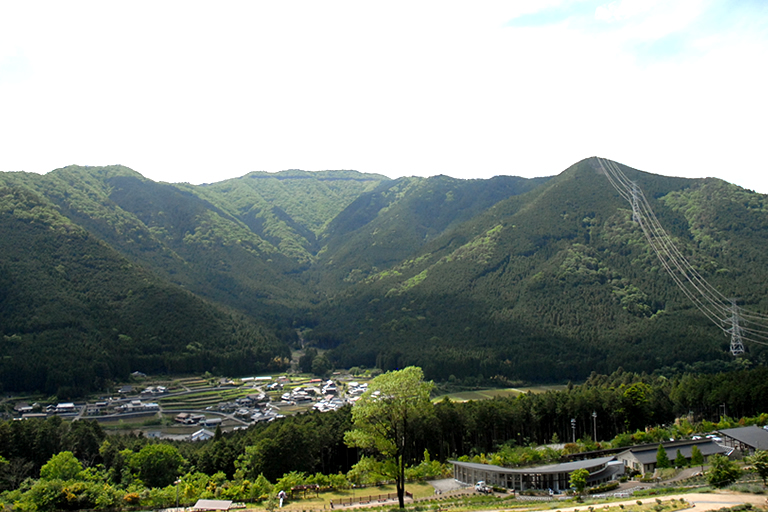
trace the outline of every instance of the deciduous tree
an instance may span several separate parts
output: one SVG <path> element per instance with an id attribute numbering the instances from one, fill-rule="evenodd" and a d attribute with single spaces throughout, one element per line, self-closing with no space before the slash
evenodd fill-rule
<path id="1" fill-rule="evenodd" d="M 413 431 L 414 424 L 433 411 L 429 397 L 434 384 L 423 381 L 423 371 L 417 367 L 408 367 L 401 370 L 385 373 L 373 379 L 369 384 L 369 388 L 355 404 L 352 409 L 353 429 L 344 436 L 348 445 L 363 448 L 379 454 L 385 461 L 385 472 L 395 480 L 400 508 L 404 508 L 405 469 L 407 452 Z"/>
<path id="2" fill-rule="evenodd" d="M 54 480 L 54 479 L 66 481 L 75 479 L 79 476 L 83 469 L 82 465 L 75 457 L 72 452 L 66 451 L 53 455 L 50 459 L 40 470 L 40 478 L 44 480 Z"/>
<path id="3" fill-rule="evenodd" d="M 756 450 L 752 456 L 746 458 L 746 462 L 752 465 L 753 471 L 757 473 L 763 481 L 765 487 L 768 476 L 768 451 L 762 450 Z"/>
<path id="4" fill-rule="evenodd" d="M 710 459 L 710 468 L 707 474 L 707 479 L 710 485 L 720 488 L 728 486 L 737 480 L 741 474 L 741 470 L 735 463 L 723 455 L 713 455 Z"/>
<path id="5" fill-rule="evenodd" d="M 569 481 L 570 485 L 574 488 L 579 495 L 583 494 L 586 487 L 587 479 L 589 475 L 589 470 L 582 468 L 580 469 L 574 470 L 571 474 Z"/>
<path id="6" fill-rule="evenodd" d="M 184 462 L 183 458 L 175 447 L 168 444 L 153 444 L 144 446 L 141 450 L 132 457 L 130 462 L 132 467 L 137 470 L 142 481 L 149 487 L 164 487 L 172 484 L 176 479 Z"/>

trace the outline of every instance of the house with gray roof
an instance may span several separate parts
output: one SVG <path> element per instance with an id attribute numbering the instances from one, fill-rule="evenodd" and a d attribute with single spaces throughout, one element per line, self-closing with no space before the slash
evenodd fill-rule
<path id="1" fill-rule="evenodd" d="M 587 481 L 587 486 L 593 486 L 616 479 L 624 473 L 624 466 L 612 456 L 585 460 L 527 468 L 506 468 L 494 465 L 454 461 L 449 461 L 453 466 L 454 478 L 461 483 L 472 485 L 480 481 L 485 481 L 487 485 L 502 487 L 519 491 L 534 489 L 550 489 L 556 492 L 560 492 L 570 489 L 570 474 L 577 469 L 586 469 L 590 472 Z"/>
<path id="2" fill-rule="evenodd" d="M 649 444 L 645 445 L 634 446 L 616 455 L 616 459 L 622 463 L 628 470 L 634 470 L 639 472 L 644 475 L 655 471 L 657 460 L 658 444 Z M 678 449 L 690 464 L 693 446 L 697 446 L 706 460 L 711 456 L 715 454 L 724 454 L 730 451 L 728 449 L 719 445 L 710 439 L 702 439 L 698 440 L 687 440 L 661 443 L 670 461 L 674 461 L 677 455 Z"/>
<path id="3" fill-rule="evenodd" d="M 755 450 L 768 450 L 768 430 L 755 426 L 725 429 L 718 431 L 722 438 L 722 444 L 726 446 L 731 447 L 745 455 L 753 454 Z"/>
<path id="4" fill-rule="evenodd" d="M 200 429 L 189 436 L 189 440 L 194 442 L 195 441 L 206 441 L 215 437 L 215 433 L 209 430 L 205 429 Z"/>

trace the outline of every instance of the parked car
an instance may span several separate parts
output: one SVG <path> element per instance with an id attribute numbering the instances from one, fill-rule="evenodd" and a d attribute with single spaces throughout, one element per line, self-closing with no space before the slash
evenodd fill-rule
<path id="1" fill-rule="evenodd" d="M 492 488 L 490 486 L 486 485 L 485 481 L 478 481 L 475 485 L 475 490 L 478 492 L 486 494 L 490 494 L 492 492 Z"/>

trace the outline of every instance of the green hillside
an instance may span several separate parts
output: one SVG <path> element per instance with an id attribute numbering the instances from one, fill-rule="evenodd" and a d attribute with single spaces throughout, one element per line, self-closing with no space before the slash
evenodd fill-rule
<path id="1" fill-rule="evenodd" d="M 280 367 L 300 331 L 308 344 L 324 348 L 336 366 L 377 366 L 386 370 L 413 364 L 423 367 L 428 378 L 480 383 L 524 380 L 550 382 L 583 379 L 593 371 L 609 374 L 620 366 L 636 372 L 708 363 L 713 367 L 730 363 L 727 338 L 693 306 L 663 269 L 632 217 L 631 209 L 596 166 L 590 158 L 551 178 L 526 179 L 502 175 L 488 180 L 460 180 L 447 177 L 389 179 L 353 171 L 258 173 L 207 185 L 156 183 L 125 167 L 65 167 L 46 174 L 0 173 L 0 319 L 3 338 L 0 380 L 8 390 L 41 390 L 66 396 L 97 388 L 132 371 L 251 373 L 267 367 Z M 766 197 L 714 179 L 667 178 L 620 166 L 643 191 L 662 225 L 694 267 L 726 296 L 755 311 L 768 311 L 765 293 L 768 283 L 768 215 Z M 766 355 L 760 345 L 748 345 L 743 364 L 764 364 Z"/>
<path id="2" fill-rule="evenodd" d="M 0 382 L 7 391 L 37 390 L 66 397 L 97 389 L 116 379 L 126 379 L 131 371 L 178 373 L 211 370 L 226 372 L 253 372 L 283 367 L 288 352 L 271 331 L 241 315 L 235 315 L 210 304 L 191 293 L 156 276 L 125 258 L 104 242 L 61 214 L 59 208 L 19 182 L 33 176 L 0 176 L 0 308 L 0 354 Z"/>
<path id="3" fill-rule="evenodd" d="M 383 183 L 375 190 L 360 196 L 330 223 L 322 238 L 323 248 L 318 257 L 316 272 L 327 286 L 360 281 L 380 269 L 388 269 L 408 260 L 430 241 L 480 214 L 501 200 L 526 192 L 547 181 L 547 178 L 528 179 L 506 176 L 501 176 L 486 180 L 460 180 L 444 176 L 430 178 L 405 178 Z"/>
<path id="4" fill-rule="evenodd" d="M 728 340 L 689 303 L 658 263 L 631 217 L 631 210 L 589 161 L 583 161 L 530 193 L 505 200 L 475 218 L 433 240 L 406 261 L 370 276 L 333 298 L 332 305 L 317 313 L 320 321 L 313 334 L 319 343 L 334 348 L 333 355 L 341 365 L 375 365 L 388 369 L 419 363 L 430 377 L 438 379 L 475 377 L 548 381 L 583 378 L 592 371 L 609 372 L 621 365 L 643 372 L 666 366 L 712 360 L 728 360 Z M 659 218 L 694 265 L 727 296 L 737 296 L 750 308 L 765 312 L 767 247 L 763 197 L 716 180 L 689 180 L 661 177 L 623 168 L 647 193 Z M 749 355 L 762 363 L 765 353 L 756 345 Z"/>
<path id="5" fill-rule="evenodd" d="M 62 214 L 95 235 L 135 263 L 173 283 L 183 286 L 197 295 L 234 308 L 256 318 L 273 318 L 277 314 L 285 316 L 284 308 L 304 305 L 308 294 L 291 277 L 307 263 L 304 253 L 298 256 L 291 251 L 289 241 L 276 245 L 257 234 L 232 211 L 232 206 L 213 193 L 202 193 L 208 188 L 179 184 L 155 183 L 124 167 L 86 168 L 72 166 L 54 171 L 44 176 L 28 175 L 27 184 L 56 205 Z"/>
<path id="6" fill-rule="evenodd" d="M 253 172 L 242 177 L 199 187 L 186 187 L 189 191 L 218 205 L 256 236 L 272 245 L 280 255 L 285 256 L 304 270 L 314 261 L 318 250 L 318 237 L 332 220 L 360 195 L 374 188 L 383 181 L 390 181 L 385 176 L 359 173 L 355 171 L 331 171 L 309 172 L 296 170 L 275 173 Z"/>

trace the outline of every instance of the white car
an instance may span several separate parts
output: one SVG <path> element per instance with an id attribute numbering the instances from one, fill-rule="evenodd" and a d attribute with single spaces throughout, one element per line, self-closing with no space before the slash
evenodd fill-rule
<path id="1" fill-rule="evenodd" d="M 492 491 L 491 487 L 487 486 L 485 482 L 486 481 L 478 481 L 475 485 L 475 489 L 476 491 L 481 493 L 488 494 L 492 492 Z"/>

